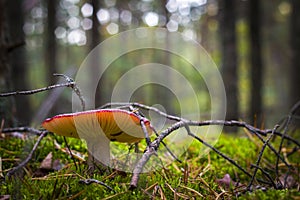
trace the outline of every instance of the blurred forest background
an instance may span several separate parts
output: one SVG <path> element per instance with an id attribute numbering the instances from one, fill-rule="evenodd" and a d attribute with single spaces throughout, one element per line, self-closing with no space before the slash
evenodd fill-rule
<path id="1" fill-rule="evenodd" d="M 183 0 L 107 0 L 103 1 L 95 0 L 0 0 L 0 93 L 5 92 L 38 88 L 57 83 L 58 79 L 52 73 L 62 73 L 74 77 L 77 70 L 89 52 L 102 41 L 120 32 L 140 27 L 162 27 L 171 32 L 177 31 L 200 43 L 210 54 L 222 73 L 226 89 L 227 99 L 227 119 L 241 119 L 261 126 L 266 123 L 273 124 L 287 115 L 288 111 L 300 98 L 300 0 Z M 29 96 L 16 96 L 12 98 L 0 98 L 0 117 L 5 120 L 5 126 L 27 125 L 31 123 L 35 125 L 47 117 L 57 113 L 72 112 L 71 90 L 63 89 L 58 89 L 53 91 L 41 93 Z M 132 67 L 138 64 L 156 61 L 160 63 L 176 63 L 195 85 L 199 85 L 200 77 L 193 77 L 189 67 L 185 67 L 186 63 L 172 57 L 169 61 L 167 56 L 149 50 L 145 50 L 143 57 L 133 52 L 114 62 L 101 79 L 97 104 L 101 105 L 109 101 L 109 95 L 115 83 L 122 74 Z M 171 93 L 151 88 L 136 95 L 139 102 L 151 105 L 158 103 L 168 107 L 173 97 Z M 199 89 L 199 99 L 203 99 L 202 109 L 209 109 L 209 104 L 206 100 L 209 96 Z M 134 38 L 128 38 L 127 43 L 134 42 Z M 108 51 L 118 50 L 113 47 Z M 172 112 L 172 107 L 166 109 Z"/>

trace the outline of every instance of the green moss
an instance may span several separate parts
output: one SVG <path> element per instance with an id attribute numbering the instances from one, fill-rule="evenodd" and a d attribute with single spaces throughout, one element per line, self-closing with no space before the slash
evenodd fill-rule
<path id="1" fill-rule="evenodd" d="M 300 193 L 299 191 L 289 190 L 279 190 L 269 189 L 271 190 L 263 191 L 259 190 L 255 192 L 251 193 L 247 193 L 246 195 L 240 197 L 239 199 L 244 200 L 255 200 L 270 199 L 274 199 L 287 200 L 299 198 Z"/>
<path id="2" fill-rule="evenodd" d="M 103 174 L 97 173 L 89 174 L 85 162 L 75 160 L 78 164 L 78 168 L 75 167 L 74 162 L 69 155 L 55 148 L 55 140 L 63 147 L 65 147 L 63 138 L 50 135 L 43 139 L 34 155 L 32 160 L 27 166 L 23 177 L 19 178 L 15 177 L 6 181 L 2 180 L 1 185 L 0 195 L 8 194 L 17 199 L 21 198 L 26 199 L 99 199 L 105 198 L 118 199 L 148 199 L 152 196 L 159 198 L 163 195 L 168 199 L 173 199 L 176 195 L 178 198 L 191 197 L 198 199 L 204 198 L 213 199 L 220 195 L 223 189 L 216 183 L 216 179 L 220 179 L 226 174 L 230 174 L 233 180 L 243 183 L 247 183 L 250 179 L 238 169 L 216 153 L 211 151 L 203 156 L 203 152 L 198 152 L 203 150 L 203 145 L 194 141 L 190 147 L 182 157 L 183 163 L 174 162 L 168 166 L 161 169 L 144 174 L 141 174 L 138 188 L 132 191 L 128 190 L 132 174 L 113 171 Z M 261 146 L 252 141 L 247 138 L 234 137 L 222 134 L 215 146 L 219 150 L 236 161 L 239 164 L 248 171 L 251 171 L 250 164 L 255 162 Z M 18 164 L 30 151 L 35 140 L 24 140 L 13 138 L 6 138 L 0 141 L 1 146 L 0 150 L 0 154 L 3 161 L 2 168 L 5 174 L 7 170 Z M 222 198 L 227 199 L 288 199 L 300 195 L 299 192 L 292 190 L 275 190 L 271 189 L 266 191 L 257 190 L 252 193 L 247 193 L 237 197 L 234 196 L 231 189 L 226 193 L 222 194 Z M 52 152 L 54 159 L 59 159 L 65 166 L 62 170 L 51 173 L 44 177 L 37 178 L 31 177 L 49 152 Z M 82 141 L 74 139 L 68 139 L 68 146 L 86 156 L 86 146 Z M 92 178 L 103 182 L 111 187 L 115 191 L 111 191 L 99 184 L 94 183 L 87 185 L 78 182 L 83 178 Z M 275 159 L 271 152 L 265 151 L 271 161 Z M 122 146 L 121 148 L 128 152 L 128 148 Z M 262 166 L 264 166 L 266 161 L 262 159 Z M 258 177 L 264 176 L 259 172 Z M 143 143 L 140 147 L 144 147 Z"/>

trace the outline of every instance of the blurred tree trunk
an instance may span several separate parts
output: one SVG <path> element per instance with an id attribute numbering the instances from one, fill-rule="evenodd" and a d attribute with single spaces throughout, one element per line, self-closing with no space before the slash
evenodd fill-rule
<path id="1" fill-rule="evenodd" d="M 91 60 L 89 60 L 90 69 L 91 69 L 89 77 L 90 77 L 89 82 L 90 80 L 89 84 L 96 84 L 98 85 L 95 96 L 95 107 L 101 106 L 105 103 L 103 97 L 105 96 L 103 88 L 105 79 L 104 80 L 102 75 L 102 77 L 98 77 L 99 71 L 101 66 L 100 57 L 101 52 L 97 50 L 99 50 L 98 48 L 94 49 L 101 41 L 101 35 L 99 30 L 100 28 L 100 24 L 97 18 L 97 13 L 100 8 L 100 0 L 89 0 L 89 3 L 93 6 L 92 23 L 92 28 L 89 32 L 88 37 L 88 49 L 89 53 L 94 50 L 93 55 L 97 55 L 98 56 L 93 56 Z M 99 161 L 93 156 L 92 150 L 89 146 L 88 156 L 88 160 L 87 162 L 91 171 L 95 170 L 97 165 L 101 167 L 101 162 Z M 100 78 L 102 78 L 102 80 L 100 83 Z M 110 154 L 110 151 L 106 153 Z"/>
<path id="2" fill-rule="evenodd" d="M 98 85 L 95 96 L 95 101 L 96 107 L 103 105 L 105 103 L 105 90 L 104 85 L 106 84 L 105 81 L 106 81 L 104 76 L 100 77 L 98 77 L 101 65 L 100 59 L 101 52 L 97 50 L 99 50 L 100 49 L 95 49 L 94 54 L 97 54 L 98 56 L 92 58 L 91 63 L 92 67 L 90 73 L 90 78 L 91 84 L 98 84 Z M 97 13 L 98 11 L 101 7 L 101 2 L 103 1 L 97 0 L 89 0 L 91 5 L 93 6 L 92 23 L 92 28 L 88 36 L 89 38 L 88 37 L 89 44 L 88 42 L 89 47 L 88 49 L 89 53 L 102 41 L 100 29 L 100 24 L 97 18 Z M 103 78 L 101 80 L 101 82 L 99 78 Z M 98 72 L 96 71 L 99 70 Z"/>
<path id="3" fill-rule="evenodd" d="M 8 57 L 9 59 L 9 44 L 7 43 L 8 39 L 9 31 L 9 25 L 6 14 L 7 8 L 7 1 L 1 0 L 0 3 L 0 93 L 7 92 L 11 90 L 11 84 L 9 62 Z M 0 124 L 5 123 L 5 126 L 12 126 L 13 124 L 13 98 L 11 97 L 3 97 L 5 98 L 0 98 Z"/>
<path id="4" fill-rule="evenodd" d="M 157 91 L 152 91 L 152 94 L 156 95 L 155 96 L 154 100 L 158 100 L 158 102 L 163 106 L 167 113 L 174 114 L 174 110 L 173 106 L 172 101 L 171 91 L 168 90 L 171 88 L 166 88 L 165 86 L 161 86 Z M 153 55 L 157 56 L 158 59 L 158 63 L 171 67 L 171 55 L 170 53 L 166 51 L 162 52 L 155 50 L 157 51 Z M 161 7 L 164 8 L 161 12 L 163 13 L 160 13 L 166 17 L 166 22 L 170 21 L 169 20 L 169 14 L 167 8 L 166 10 L 166 5 L 168 2 L 168 0 L 163 0 L 161 3 Z M 172 46 L 170 39 L 172 37 L 165 37 L 165 49 L 171 49 L 171 44 Z M 170 85 L 172 84 L 171 79 L 169 73 L 164 73 L 163 76 L 165 80 L 166 83 Z M 154 61 L 155 63 L 155 58 L 153 58 L 152 62 Z M 155 80 L 155 76 L 154 79 L 152 80 Z"/>
<path id="5" fill-rule="evenodd" d="M 291 1 L 292 5 L 291 24 L 291 30 L 290 28 L 291 33 L 290 37 L 292 58 L 292 64 L 290 80 L 290 105 L 288 106 L 292 107 L 297 101 L 300 101 L 300 88 L 299 90 L 300 84 L 300 77 L 299 79 L 300 73 L 300 1 L 298 0 L 293 0 Z"/>
<path id="6" fill-rule="evenodd" d="M 45 38 L 45 47 L 44 51 L 45 57 L 46 75 L 47 85 L 51 85 L 57 82 L 57 78 L 52 74 L 56 73 L 59 73 L 58 69 L 57 54 L 57 43 L 55 34 L 55 30 L 57 26 L 56 9 L 57 11 L 58 5 L 58 1 L 60 0 L 46 0 L 47 12 L 47 22 Z M 50 115 L 54 115 L 62 111 L 66 107 L 64 103 L 64 99 L 60 99 L 61 103 L 57 103 L 57 98 L 56 101 L 52 102 L 51 108 Z"/>
<path id="7" fill-rule="evenodd" d="M 227 108 L 226 119 L 230 120 L 234 119 L 237 120 L 239 112 L 238 92 L 237 63 L 237 57 L 236 34 L 236 6 L 234 0 L 219 0 L 221 12 L 220 15 L 221 36 L 222 48 L 222 70 L 223 78 L 225 86 L 227 99 Z M 226 130 L 235 132 L 238 129 L 234 128 L 231 128 Z"/>
<path id="8" fill-rule="evenodd" d="M 98 0 L 90 0 L 91 5 L 93 6 L 93 10 L 92 19 L 93 25 L 91 30 L 90 41 L 89 45 L 90 49 L 91 50 L 97 46 L 101 41 L 100 28 L 100 24 L 97 18 L 97 13 L 100 8 L 100 1 Z"/>
<path id="9" fill-rule="evenodd" d="M 261 51 L 261 34 L 260 36 L 261 28 L 261 15 L 260 0 L 251 0 L 249 3 L 249 12 L 250 46 L 250 52 L 251 74 L 251 87 L 250 116 L 252 120 L 252 123 L 257 125 L 258 127 L 262 125 L 263 121 L 262 116 L 262 84 L 263 71 Z"/>
<path id="10" fill-rule="evenodd" d="M 57 21 L 56 18 L 57 0 L 47 0 L 47 7 L 48 13 L 47 20 L 46 41 L 45 49 L 46 67 L 47 71 L 46 75 L 48 80 L 48 85 L 49 85 L 53 84 L 56 80 L 56 79 L 53 75 L 54 73 L 58 73 L 57 68 L 57 63 L 56 58 L 57 60 L 56 52 L 57 46 L 55 34 L 56 25 Z"/>
<path id="11" fill-rule="evenodd" d="M 25 46 L 17 46 L 25 43 L 25 36 L 23 30 L 24 20 L 24 16 L 22 7 L 23 1 L 7 1 L 8 21 L 13 26 L 9 26 L 9 34 L 10 38 L 9 39 L 10 43 L 15 44 L 17 48 L 13 49 L 13 50 L 10 54 L 10 63 L 12 71 L 11 76 L 14 90 L 21 90 L 28 89 L 27 74 L 27 65 L 25 57 Z M 31 117 L 31 112 L 29 100 L 29 96 L 15 96 L 16 110 L 16 118 L 23 124 L 29 124 Z"/>

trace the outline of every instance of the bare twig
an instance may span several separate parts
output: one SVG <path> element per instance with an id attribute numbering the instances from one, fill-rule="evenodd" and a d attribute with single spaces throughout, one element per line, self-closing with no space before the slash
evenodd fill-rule
<path id="1" fill-rule="evenodd" d="M 72 79 L 67 76 L 63 74 L 53 74 L 56 76 L 63 76 L 67 81 L 67 83 L 64 83 L 56 84 L 41 88 L 37 89 L 22 91 L 17 91 L 4 93 L 0 93 L 0 97 L 5 97 L 19 95 L 30 95 L 41 92 L 57 88 L 64 87 L 70 87 L 78 96 L 81 102 L 81 104 L 84 111 L 85 109 L 85 102 L 81 94 L 80 90 L 76 84 Z"/>
<path id="2" fill-rule="evenodd" d="M 160 144 L 162 140 L 174 131 L 178 129 L 183 126 L 184 126 L 184 122 L 183 121 L 179 121 L 181 122 L 178 122 L 169 127 L 165 130 L 151 143 L 146 148 L 145 152 L 137 163 L 133 171 L 133 175 L 132 176 L 130 185 L 130 189 L 133 189 L 137 187 L 138 182 L 140 173 L 142 173 L 144 166 L 150 158 L 151 156 L 156 154 L 157 149 L 158 149 Z"/>
<path id="3" fill-rule="evenodd" d="M 265 170 L 261 167 L 259 166 L 257 166 L 253 164 L 252 163 L 251 167 L 254 167 L 259 169 L 267 178 L 275 189 L 277 189 L 277 186 L 273 180 L 270 174 Z"/>
<path id="4" fill-rule="evenodd" d="M 143 115 L 137 110 L 133 110 L 135 109 L 133 107 L 129 107 L 130 110 L 134 113 L 135 113 L 138 118 L 139 118 L 141 127 L 144 134 L 147 146 L 149 146 L 151 142 L 150 137 L 149 139 L 149 134 L 146 127 L 145 123 L 145 119 Z"/>
<path id="5" fill-rule="evenodd" d="M 82 179 L 78 182 L 83 183 L 87 185 L 90 185 L 92 183 L 96 183 L 101 185 L 114 192 L 116 192 L 112 189 L 114 188 L 112 188 L 103 182 L 95 179 Z"/>
<path id="6" fill-rule="evenodd" d="M 38 138 L 31 151 L 28 155 L 25 160 L 21 162 L 18 166 L 14 167 L 13 169 L 8 172 L 6 176 L 9 177 L 10 177 L 20 169 L 26 166 L 27 163 L 31 160 L 33 155 L 42 139 L 47 135 L 48 131 L 41 131 L 40 136 Z"/>
<path id="7" fill-rule="evenodd" d="M 179 121 L 168 128 L 161 133 L 146 149 L 146 150 L 134 169 L 130 185 L 131 190 L 132 189 L 137 187 L 139 176 L 142 171 L 144 166 L 153 154 L 154 155 L 155 155 L 158 148 L 163 139 L 167 137 L 169 135 L 174 131 L 184 126 L 187 130 L 189 135 L 193 137 L 205 145 L 213 150 L 225 159 L 227 160 L 238 168 L 242 171 L 248 176 L 251 177 L 251 174 L 244 169 L 233 160 L 222 153 L 220 151 L 204 141 L 200 138 L 192 133 L 191 132 L 188 126 L 189 125 L 195 125 L 194 122 L 188 121 Z"/>
<path id="8" fill-rule="evenodd" d="M 260 134 L 254 133 L 264 144 L 268 144 L 267 145 L 270 149 L 277 157 L 279 159 L 289 168 L 293 167 L 292 166 L 288 164 L 284 158 L 279 154 L 281 153 L 278 153 L 274 147 L 269 143 L 265 143 L 267 142 L 259 135 Z M 277 132 L 275 131 L 274 130 L 274 135 L 276 135 L 275 133 Z"/>
<path id="9" fill-rule="evenodd" d="M 68 83 L 74 83 L 68 87 L 71 87 L 72 89 L 76 94 L 79 98 L 81 102 L 82 109 L 85 110 L 85 101 L 81 93 L 79 88 L 74 81 L 74 80 L 64 74 L 54 74 L 54 76 L 61 76 L 65 78 Z"/>
<path id="10" fill-rule="evenodd" d="M 144 122 L 144 116 L 142 116 L 142 115 L 139 111 L 135 111 L 135 109 L 130 104 L 129 108 L 130 110 L 135 112 L 139 118 L 140 120 L 140 124 L 144 133 L 146 141 L 147 146 L 149 146 L 151 142 L 150 137 L 149 139 L 149 135 Z M 182 161 L 176 157 L 176 156 L 168 147 L 164 142 L 165 141 L 161 141 L 161 142 L 173 158 L 177 161 L 181 163 Z M 158 134 L 154 127 L 151 127 L 153 132 L 155 132 L 156 136 L 158 136 Z M 158 111 L 161 113 L 164 113 L 160 111 L 156 109 Z M 148 108 L 152 108 L 154 107 L 150 107 Z M 141 103 L 140 105 L 142 105 Z"/>
<path id="11" fill-rule="evenodd" d="M 142 171 L 145 165 L 152 155 L 156 154 L 156 149 L 150 143 L 150 146 L 147 146 L 146 150 L 142 156 L 142 157 L 138 162 L 135 167 L 133 171 L 133 174 L 131 179 L 130 188 L 128 189 L 135 189 L 137 186 L 139 178 L 140 173 L 142 173 Z"/>
<path id="12" fill-rule="evenodd" d="M 194 126 L 218 125 L 243 127 L 253 133 L 257 133 L 263 136 L 265 136 L 273 132 L 273 130 L 271 129 L 267 129 L 263 130 L 250 125 L 245 122 L 241 121 L 231 120 L 223 121 L 225 120 L 216 120 L 196 121 L 192 121 L 179 117 L 167 114 L 163 112 L 156 108 L 139 103 L 133 102 L 126 103 L 120 102 L 111 102 L 113 103 L 108 103 L 103 105 L 98 109 L 102 109 L 110 107 L 116 107 L 121 106 L 122 108 L 126 108 L 135 107 L 155 112 L 160 115 L 167 118 L 168 119 L 176 121 L 189 121 L 189 125 Z M 300 143 L 296 140 L 292 138 L 287 136 L 286 140 L 287 139 L 300 146 Z M 274 134 L 279 136 L 282 137 L 282 133 L 275 131 Z M 300 102 L 299 100 L 299 104 L 300 106 Z"/>
<path id="13" fill-rule="evenodd" d="M 242 121 L 228 120 L 229 121 L 219 120 L 215 120 L 197 121 L 191 121 L 187 120 L 188 125 L 193 126 L 201 126 L 216 125 L 233 126 L 246 128 L 249 131 L 257 136 L 266 136 L 269 134 L 273 134 L 278 136 L 283 137 L 283 134 L 277 131 L 275 131 L 275 133 L 273 129 L 263 129 L 265 130 L 259 129 Z M 285 139 L 286 139 L 294 143 L 298 146 L 300 147 L 300 142 L 291 137 L 287 135 L 285 135 Z M 260 137 L 259 137 L 260 139 L 262 138 Z"/>
<path id="14" fill-rule="evenodd" d="M 72 85 L 76 83 L 73 82 L 69 83 L 68 81 L 68 83 L 64 83 L 58 84 L 53 85 L 42 88 L 32 90 L 22 91 L 17 91 L 5 93 L 0 93 L 0 97 L 5 97 L 19 95 L 30 95 L 41 92 L 57 88 L 62 87 L 72 87 Z"/>
<path id="15" fill-rule="evenodd" d="M 300 142 L 290 136 L 286 134 L 281 133 L 277 131 L 275 131 L 274 134 L 282 138 L 283 137 L 288 140 L 292 142 L 298 146 L 299 148 L 300 146 Z"/>
<path id="16" fill-rule="evenodd" d="M 180 163 L 182 163 L 182 162 L 171 150 L 165 143 L 166 142 L 162 141 L 161 142 L 163 145 L 174 159 Z M 155 129 L 154 127 L 153 130 L 155 132 L 156 136 L 160 136 L 159 135 Z"/>
<path id="17" fill-rule="evenodd" d="M 137 187 L 139 175 L 142 171 L 144 166 L 148 161 L 152 155 L 155 155 L 159 147 L 160 143 L 163 143 L 164 138 L 168 136 L 174 131 L 184 126 L 188 132 L 188 134 L 200 142 L 214 151 L 219 155 L 234 165 L 244 173 L 252 179 L 247 189 L 251 188 L 254 179 L 256 175 L 258 169 L 262 169 L 259 165 L 261 159 L 265 148 L 268 147 L 273 151 L 277 158 L 283 162 L 290 170 L 290 166 L 291 167 L 269 142 L 273 135 L 283 136 L 283 134 L 277 131 L 278 125 L 273 129 L 267 129 L 263 130 L 250 125 L 245 122 L 232 120 L 227 121 L 221 120 L 194 121 L 170 115 L 158 110 L 158 109 L 147 106 L 137 103 L 110 103 L 100 107 L 103 108 L 118 106 L 122 106 L 122 108 L 128 108 L 133 106 L 147 110 L 154 111 L 160 115 L 177 122 L 163 131 L 158 135 L 153 142 L 148 145 L 143 155 L 137 163 L 134 169 L 130 185 L 130 189 Z M 227 156 L 194 134 L 190 132 L 189 126 L 211 126 L 209 125 L 228 126 L 234 126 L 244 128 L 252 133 L 260 139 L 263 143 L 263 147 L 260 152 L 258 159 L 256 163 L 256 168 L 253 174 L 249 173 L 232 159 Z M 256 179 L 261 183 L 267 184 L 275 187 L 276 185 L 269 174 L 266 174 L 264 170 L 263 172 L 271 182 L 265 181 L 266 180 Z M 285 139 L 287 139 L 299 146 L 299 142 L 293 138 L 285 134 Z M 266 136 L 270 136 L 265 140 L 262 138 Z"/>
<path id="18" fill-rule="evenodd" d="M 281 140 L 278 150 L 278 154 L 282 153 L 281 152 L 284 140 L 284 139 L 288 139 L 288 137 L 287 132 L 293 116 L 297 111 L 300 107 L 300 101 L 298 101 L 292 108 L 290 111 L 286 121 L 286 125 L 285 123 L 283 134 L 281 136 Z M 276 167 L 275 172 L 276 170 L 276 174 L 278 177 L 278 173 L 279 157 L 277 157 L 276 162 Z"/>
<path id="19" fill-rule="evenodd" d="M 290 112 L 291 115 L 293 115 L 297 112 L 300 107 L 300 101 L 298 101 L 292 108 Z"/>
<path id="20" fill-rule="evenodd" d="M 243 168 L 239 165 L 232 159 L 227 156 L 214 147 L 209 144 L 203 140 L 202 139 L 191 132 L 189 126 L 186 125 L 185 127 L 188 133 L 188 135 L 192 136 L 194 138 L 200 142 L 214 151 L 219 155 L 228 161 L 242 171 L 248 176 L 251 177 L 251 174 L 248 172 Z"/>
<path id="21" fill-rule="evenodd" d="M 142 104 L 134 102 L 130 103 L 114 102 L 116 103 L 110 103 L 104 104 L 104 105 L 100 107 L 100 109 L 109 108 L 107 107 L 112 107 L 121 106 L 125 108 L 130 108 L 131 106 L 141 108 L 149 111 L 150 110 L 157 113 L 158 114 L 162 116 L 167 118 L 168 119 L 176 121 L 180 121 L 183 119 L 181 118 L 176 116 L 170 115 L 167 114 L 154 107 L 149 106 Z"/>
<path id="22" fill-rule="evenodd" d="M 255 166 L 260 166 L 259 165 L 259 164 L 265 149 L 270 140 L 274 135 L 274 133 L 279 126 L 280 125 L 276 125 L 273 130 L 272 135 L 271 133 L 262 147 L 256 162 Z M 247 190 L 250 190 L 251 187 L 255 178 L 257 172 L 259 168 L 257 167 L 254 170 L 253 174 L 249 183 L 247 187 Z"/>
<path id="23" fill-rule="evenodd" d="M 20 132 L 27 132 L 37 135 L 41 135 L 42 131 L 31 127 L 16 127 L 12 128 L 6 128 L 2 129 L 2 131 L 0 132 L 5 133 Z"/>
<path id="24" fill-rule="evenodd" d="M 78 167 L 73 154 L 68 144 L 68 142 L 65 136 L 63 138 L 66 145 L 67 149 L 69 152 L 68 152 L 70 155 L 75 166 L 75 167 L 77 171 Z"/>

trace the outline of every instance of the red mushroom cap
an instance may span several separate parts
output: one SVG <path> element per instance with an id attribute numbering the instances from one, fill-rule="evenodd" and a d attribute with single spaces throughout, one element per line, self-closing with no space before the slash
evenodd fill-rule
<path id="1" fill-rule="evenodd" d="M 46 119 L 42 124 L 43 127 L 49 131 L 59 135 L 69 137 L 80 138 L 85 139 L 85 137 L 94 136 L 102 136 L 96 132 L 104 131 L 103 132 L 109 140 L 114 141 L 130 143 L 137 142 L 146 137 L 140 124 L 140 118 L 133 112 L 128 111 L 119 109 L 101 109 L 99 110 L 91 110 L 87 111 L 64 114 L 57 115 L 51 118 Z M 149 120 L 143 118 L 145 125 L 149 135 L 153 134 L 152 133 L 152 128 Z"/>

